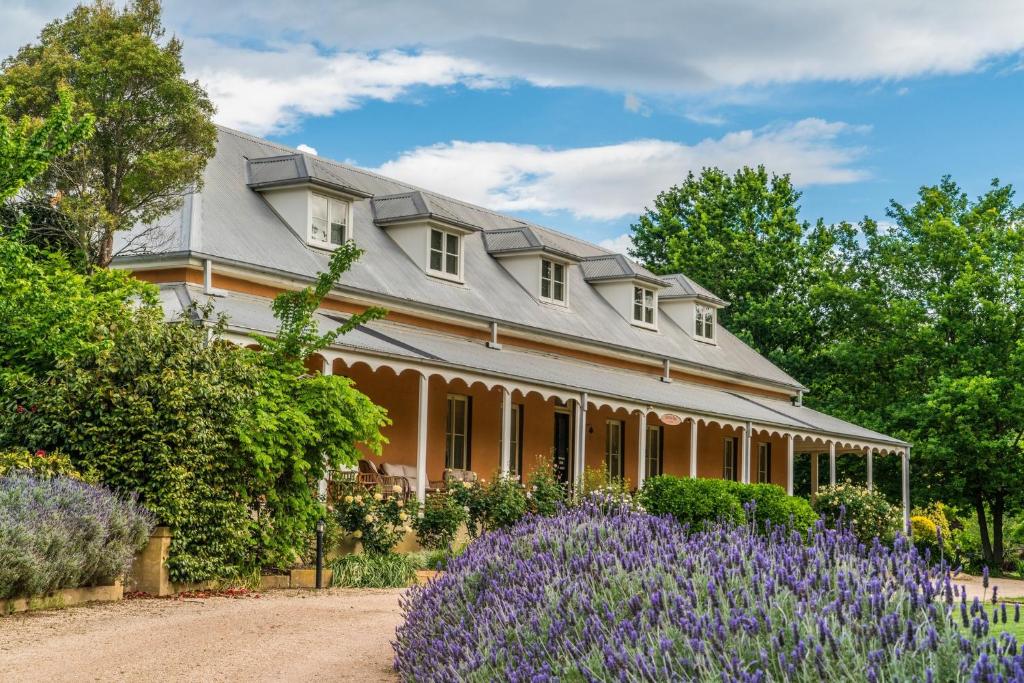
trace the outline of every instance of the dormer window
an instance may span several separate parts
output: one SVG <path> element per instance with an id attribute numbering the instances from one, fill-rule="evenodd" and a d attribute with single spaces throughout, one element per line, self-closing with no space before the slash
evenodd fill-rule
<path id="1" fill-rule="evenodd" d="M 310 225 L 308 239 L 311 244 L 322 247 L 332 249 L 344 243 L 347 238 L 347 228 L 349 221 L 350 202 L 329 197 L 312 192 L 311 197 Z"/>
<path id="2" fill-rule="evenodd" d="M 695 337 L 707 341 L 714 341 L 715 317 L 715 308 L 699 304 L 695 306 Z"/>
<path id="3" fill-rule="evenodd" d="M 438 229 L 433 227 L 430 231 L 430 241 L 428 270 L 431 274 L 449 279 L 462 280 L 461 266 L 462 260 L 461 255 L 462 240 L 459 234 Z"/>
<path id="4" fill-rule="evenodd" d="M 634 286 L 633 311 L 633 320 L 634 324 L 655 328 L 656 324 L 656 294 L 654 290 L 644 287 Z"/>
<path id="5" fill-rule="evenodd" d="M 565 264 L 542 258 L 541 268 L 540 298 L 545 301 L 565 304 L 567 299 L 566 293 Z"/>

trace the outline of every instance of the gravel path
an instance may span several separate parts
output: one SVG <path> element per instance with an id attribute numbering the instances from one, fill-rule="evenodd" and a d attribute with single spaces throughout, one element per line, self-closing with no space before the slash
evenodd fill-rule
<path id="1" fill-rule="evenodd" d="M 248 681 L 394 681 L 391 640 L 400 618 L 398 600 L 401 590 L 356 590 L 334 589 L 319 593 L 291 590 L 271 591 L 255 596 L 190 599 L 138 599 L 115 603 L 0 617 L 0 681 Z"/>
<path id="2" fill-rule="evenodd" d="M 954 583 L 966 586 L 968 601 L 976 596 L 980 599 L 991 599 L 993 587 L 998 587 L 997 597 L 1010 598 L 1024 598 L 1024 580 L 1020 580 L 994 577 L 990 579 L 990 587 L 984 590 L 982 577 L 963 574 L 954 579 Z"/>

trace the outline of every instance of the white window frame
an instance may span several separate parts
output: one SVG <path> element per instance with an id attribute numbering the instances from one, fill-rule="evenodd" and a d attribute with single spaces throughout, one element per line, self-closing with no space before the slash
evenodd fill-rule
<path id="1" fill-rule="evenodd" d="M 315 247 L 331 250 L 336 249 L 350 239 L 352 214 L 352 201 L 317 192 L 310 192 L 308 202 L 307 229 L 307 242 Z M 318 199 L 324 199 L 327 204 L 327 222 L 326 229 L 328 237 L 327 241 L 321 240 L 314 237 L 313 225 L 314 215 L 314 202 Z M 333 214 L 332 207 L 340 208 L 344 215 L 344 219 L 341 242 L 337 243 L 330 241 L 330 236 Z"/>
<path id="2" fill-rule="evenodd" d="M 466 395 L 450 394 L 447 397 L 447 406 L 445 432 L 445 469 L 467 470 L 469 452 L 469 420 L 470 404 L 469 399 Z M 462 425 L 455 424 L 453 407 L 458 403 L 462 405 Z M 461 437 L 461 449 L 457 448 L 456 439 Z"/>
<path id="3" fill-rule="evenodd" d="M 638 285 L 633 285 L 633 295 L 630 302 L 631 310 L 631 318 L 634 325 L 653 329 L 657 329 L 658 317 L 658 306 L 657 293 L 654 289 Z M 637 308 L 638 304 L 637 299 L 639 293 L 643 301 L 639 304 L 641 309 L 640 313 L 641 317 L 637 318 Z M 650 320 L 647 320 L 648 313 L 650 313 Z"/>
<path id="4" fill-rule="evenodd" d="M 427 237 L 426 272 L 433 276 L 459 282 L 463 282 L 464 260 L 463 234 L 448 230 L 431 225 Z M 441 257 L 441 269 L 432 268 L 432 257 L 435 251 L 433 244 L 433 235 L 437 231 L 442 237 L 442 247 L 440 251 Z M 456 242 L 456 251 L 454 255 L 456 259 L 456 273 L 447 270 L 447 258 L 452 255 L 448 250 L 449 238 L 454 238 Z"/>
<path id="5" fill-rule="evenodd" d="M 723 479 L 731 481 L 738 481 L 738 440 L 734 437 L 725 437 L 723 444 Z"/>
<path id="6" fill-rule="evenodd" d="M 758 443 L 757 462 L 757 483 L 771 483 L 771 444 L 767 442 Z"/>
<path id="7" fill-rule="evenodd" d="M 543 301 L 550 303 L 566 306 L 568 305 L 568 265 L 562 262 L 548 259 L 541 258 L 540 271 L 539 298 Z M 555 288 L 556 284 L 561 284 L 562 290 L 562 298 L 555 297 Z M 549 296 L 544 296 L 544 289 L 545 281 L 549 282 Z M 550 266 L 551 271 L 550 276 L 546 278 L 544 274 L 545 265 Z M 561 269 L 562 278 L 560 282 L 555 276 L 557 269 Z"/>
<path id="8" fill-rule="evenodd" d="M 624 421 L 611 419 L 606 421 L 605 459 L 609 480 L 614 481 L 623 479 L 625 470 L 624 465 Z M 613 457 L 615 466 L 613 469 Z M 613 440 L 613 432 L 615 437 Z"/>
<path id="9" fill-rule="evenodd" d="M 644 455 L 645 459 L 645 476 L 646 478 L 662 475 L 663 463 L 662 464 L 664 431 L 661 425 L 646 425 L 647 430 L 647 435 L 645 444 L 646 452 Z"/>
<path id="10" fill-rule="evenodd" d="M 694 334 L 695 338 L 713 343 L 715 339 L 715 320 L 716 310 L 714 307 L 701 304 L 695 304 L 695 322 Z"/>

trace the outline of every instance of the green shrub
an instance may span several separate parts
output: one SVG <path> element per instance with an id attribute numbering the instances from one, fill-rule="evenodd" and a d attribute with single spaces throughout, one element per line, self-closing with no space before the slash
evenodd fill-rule
<path id="1" fill-rule="evenodd" d="M 743 508 L 735 492 L 732 482 L 715 479 L 693 479 L 663 475 L 646 479 L 639 495 L 639 503 L 649 513 L 655 515 L 671 515 L 681 523 L 698 530 L 719 520 L 740 523 L 744 518 Z"/>
<path id="2" fill-rule="evenodd" d="M 911 522 L 912 541 L 922 550 L 926 548 L 930 550 L 934 559 L 938 560 L 940 554 L 947 560 L 952 559 L 954 534 L 948 516 L 954 512 L 942 502 L 934 502 L 923 508 L 916 508 L 912 511 Z M 941 550 L 938 543 L 941 536 L 942 544 Z"/>
<path id="3" fill-rule="evenodd" d="M 566 489 L 555 477 L 552 465 L 549 461 L 541 456 L 537 457 L 538 464 L 529 476 L 527 486 L 528 509 L 531 513 L 546 516 L 554 516 L 564 505 L 566 501 Z"/>
<path id="4" fill-rule="evenodd" d="M 25 472 L 17 472 L 0 478 L 0 599 L 44 594 L 63 588 L 109 584 L 115 579 L 121 578 L 130 566 L 134 554 L 146 544 L 155 520 L 134 498 L 63 476 L 40 478 Z"/>
<path id="5" fill-rule="evenodd" d="M 771 484 L 745 484 L 734 482 L 727 482 L 730 489 L 740 502 L 743 509 L 747 510 L 747 504 L 753 502 L 755 506 L 752 511 L 754 523 L 759 532 L 765 532 L 765 522 L 770 522 L 772 526 L 789 526 L 800 531 L 809 530 L 819 518 L 806 499 L 794 496 L 788 496 L 781 487 Z"/>
<path id="6" fill-rule="evenodd" d="M 461 546 L 450 549 L 425 550 L 406 554 L 416 570 L 429 570 L 442 571 L 446 569 L 448 562 L 463 553 L 468 546 L 462 544 Z"/>
<path id="7" fill-rule="evenodd" d="M 0 476 L 19 470 L 30 471 L 37 476 L 50 477 L 61 475 L 76 479 L 82 478 L 67 455 L 58 451 L 54 452 L 49 452 L 42 450 L 31 452 L 26 449 L 0 450 Z"/>
<path id="8" fill-rule="evenodd" d="M 484 506 L 485 513 L 483 520 L 484 528 L 489 531 L 510 527 L 522 519 L 527 509 L 527 501 L 524 489 L 519 482 L 509 477 L 497 476 L 483 488 Z"/>
<path id="9" fill-rule="evenodd" d="M 395 491 L 368 491 L 363 487 L 354 486 L 349 494 L 341 496 L 335 503 L 335 514 L 340 526 L 355 539 L 361 542 L 364 552 L 369 555 L 379 555 L 388 554 L 407 532 L 412 531 L 410 515 L 404 508 L 404 502 Z"/>
<path id="10" fill-rule="evenodd" d="M 466 514 L 466 526 L 468 534 L 472 539 L 478 538 L 485 524 L 487 500 L 485 488 L 480 482 L 469 482 L 449 481 L 448 486 L 448 491 L 453 498 Z"/>
<path id="11" fill-rule="evenodd" d="M 465 508 L 461 506 L 454 496 L 448 492 L 439 492 L 427 496 L 421 515 L 413 521 L 413 527 L 416 533 L 419 544 L 424 548 L 433 550 L 444 549 L 450 549 L 461 525 L 466 523 L 468 517 Z"/>
<path id="12" fill-rule="evenodd" d="M 329 563 L 333 573 L 331 587 L 362 588 L 394 588 L 409 586 L 415 578 L 415 565 L 408 556 L 394 553 L 382 554 L 347 554 Z"/>
<path id="13" fill-rule="evenodd" d="M 851 526 L 853 532 L 861 542 L 868 544 L 877 536 L 883 543 L 890 543 L 900 530 L 902 519 L 899 509 L 889 503 L 881 492 L 846 482 L 820 489 L 812 502 L 813 508 L 829 526 L 836 526 L 842 522 Z"/>

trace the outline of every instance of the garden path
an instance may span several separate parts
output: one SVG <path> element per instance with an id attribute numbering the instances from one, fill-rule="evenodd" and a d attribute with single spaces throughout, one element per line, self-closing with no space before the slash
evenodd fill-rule
<path id="1" fill-rule="evenodd" d="M 0 681 L 187 681 L 396 681 L 391 668 L 393 653 L 390 643 L 400 619 L 398 600 L 402 590 L 357 590 L 333 589 L 319 593 L 291 590 L 269 591 L 258 596 L 184 599 L 136 599 L 115 603 L 0 617 Z"/>
<path id="2" fill-rule="evenodd" d="M 1008 598 L 1024 598 L 1024 580 L 1000 578 L 991 578 L 989 587 L 986 592 L 983 586 L 982 577 L 962 574 L 953 583 L 966 586 L 968 599 L 973 599 L 976 595 L 980 599 L 990 599 L 992 594 L 992 587 L 997 585 L 998 591 L 997 597 Z"/>

